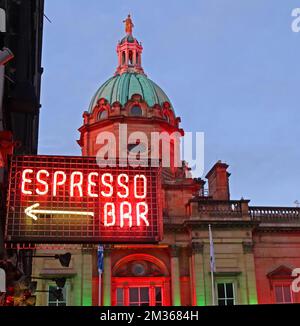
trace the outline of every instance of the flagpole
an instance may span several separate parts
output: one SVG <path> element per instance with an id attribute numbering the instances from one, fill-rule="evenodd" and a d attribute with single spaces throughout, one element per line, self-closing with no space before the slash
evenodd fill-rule
<path id="1" fill-rule="evenodd" d="M 102 275 L 104 267 L 104 249 L 102 245 L 98 245 L 97 256 L 98 277 L 98 306 L 101 306 L 102 304 Z"/>
<path id="2" fill-rule="evenodd" d="M 102 274 L 100 270 L 99 271 L 99 279 L 98 294 L 98 306 L 101 306 L 102 288 Z"/>
<path id="3" fill-rule="evenodd" d="M 210 264 L 211 278 L 211 282 L 212 300 L 212 305 L 215 305 L 215 294 L 214 281 L 215 263 L 214 247 L 213 242 L 211 227 L 210 223 L 209 225 L 209 232 L 210 250 Z"/>
<path id="4" fill-rule="evenodd" d="M 212 304 L 215 305 L 215 296 L 214 281 L 214 273 L 212 269 L 211 272 L 211 280 L 212 296 Z"/>

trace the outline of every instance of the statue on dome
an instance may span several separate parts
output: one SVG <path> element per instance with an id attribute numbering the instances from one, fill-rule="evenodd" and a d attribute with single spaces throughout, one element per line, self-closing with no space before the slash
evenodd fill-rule
<path id="1" fill-rule="evenodd" d="M 123 21 L 124 24 L 125 22 L 125 30 L 126 34 L 127 34 L 131 35 L 132 33 L 132 32 L 134 25 L 131 18 L 130 14 L 129 13 L 126 19 L 126 20 Z"/>

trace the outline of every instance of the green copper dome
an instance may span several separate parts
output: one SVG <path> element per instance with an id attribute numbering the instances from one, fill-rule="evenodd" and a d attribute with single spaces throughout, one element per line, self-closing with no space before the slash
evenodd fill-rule
<path id="1" fill-rule="evenodd" d="M 111 104 L 117 101 L 124 105 L 130 100 L 133 94 L 140 94 L 150 107 L 154 106 L 156 104 L 162 105 L 165 102 L 169 102 L 172 108 L 170 100 L 161 88 L 143 74 L 126 72 L 120 75 L 116 75 L 105 82 L 98 90 L 94 96 L 92 100 L 89 109 L 90 114 L 96 105 L 99 99 L 104 98 Z"/>

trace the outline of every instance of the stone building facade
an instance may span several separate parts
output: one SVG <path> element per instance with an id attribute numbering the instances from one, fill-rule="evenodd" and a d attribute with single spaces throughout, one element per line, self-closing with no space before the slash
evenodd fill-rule
<path id="1" fill-rule="evenodd" d="M 100 287 L 97 266 L 97 246 L 49 246 L 46 251 L 45 245 L 36 251 L 36 255 L 51 255 L 68 250 L 73 254 L 70 268 L 62 268 L 57 261 L 50 258 L 34 258 L 33 275 L 45 277 L 39 283 L 39 287 L 46 291 L 53 285 L 51 278 L 63 276 L 67 278 L 64 302 L 50 302 L 48 293 L 41 293 L 38 297 L 37 305 L 179 305 L 192 306 L 246 304 L 300 302 L 300 296 L 291 290 L 292 276 L 293 269 L 300 265 L 300 208 L 282 207 L 251 207 L 248 199 L 233 200 L 230 196 L 228 165 L 219 160 L 206 175 L 206 180 L 192 178 L 186 166 L 174 167 L 177 142 L 169 138 L 171 157 L 171 166 L 163 168 L 161 189 L 163 209 L 163 239 L 157 244 L 117 244 L 106 245 L 104 249 L 104 270 Z M 181 137 L 185 133 L 180 127 L 180 119 L 176 114 L 171 102 L 163 90 L 146 76 L 142 67 L 142 45 L 133 35 L 128 21 L 127 35 L 117 44 L 118 65 L 115 75 L 100 87 L 93 98 L 88 111 L 83 113 L 83 125 L 79 128 L 80 136 L 79 143 L 83 156 L 96 156 L 102 145 L 97 140 L 99 132 L 110 131 L 118 136 L 120 124 L 127 124 L 128 134 L 142 130 L 149 136 L 152 131 L 165 132 L 170 135 L 176 131 Z M 211 225 L 214 248 L 216 269 L 213 273 L 213 286 L 211 268 L 211 248 L 209 236 L 209 225 Z M 128 152 L 138 149 L 139 151 L 148 150 L 149 144 L 141 143 L 128 144 Z M 164 152 L 161 141 L 160 156 Z M 101 299 L 99 299 L 99 288 L 101 288 Z"/>

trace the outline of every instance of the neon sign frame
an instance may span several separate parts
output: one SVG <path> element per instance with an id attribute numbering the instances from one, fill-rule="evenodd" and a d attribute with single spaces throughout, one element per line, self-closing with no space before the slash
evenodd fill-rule
<path id="1" fill-rule="evenodd" d="M 162 239 L 161 171 L 161 167 L 146 166 L 134 167 L 128 166 L 120 166 L 103 168 L 97 165 L 95 157 L 53 156 L 35 155 L 37 156 L 14 156 L 11 161 L 5 232 L 5 241 L 13 243 L 106 243 L 156 243 Z"/>

